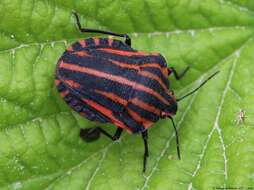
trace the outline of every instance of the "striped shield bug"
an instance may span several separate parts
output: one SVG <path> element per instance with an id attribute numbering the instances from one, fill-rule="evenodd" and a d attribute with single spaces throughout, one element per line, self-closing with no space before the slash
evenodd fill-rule
<path id="1" fill-rule="evenodd" d="M 80 130 L 80 136 L 86 141 L 93 141 L 99 138 L 100 134 L 103 134 L 114 141 L 119 139 L 124 128 L 131 133 L 140 133 L 143 139 L 144 145 L 144 149 L 143 172 L 145 172 L 148 154 L 148 134 L 147 129 L 161 118 L 169 118 L 172 122 L 175 131 L 178 157 L 180 160 L 180 149 L 178 133 L 173 118 L 177 111 L 177 102 L 197 91 L 201 87 L 218 72 L 215 73 L 202 82 L 198 87 L 179 99 L 175 98 L 173 91 L 169 89 L 169 75 L 173 74 L 177 80 L 181 79 L 189 69 L 189 66 L 179 75 L 173 67 L 168 67 L 165 59 L 160 53 L 152 53 L 136 50 L 131 47 L 131 38 L 126 34 L 120 34 L 101 30 L 82 28 L 78 15 L 75 11 L 74 14 L 77 26 L 80 32 L 87 33 L 96 33 L 109 35 L 124 38 L 124 41 L 110 38 L 95 37 L 91 38 L 83 39 L 70 45 L 57 62 L 55 84 L 63 99 L 70 107 L 81 115 L 89 120 L 101 123 L 113 123 L 117 128 L 114 135 L 109 134 L 106 130 L 100 127 L 88 128 Z"/>

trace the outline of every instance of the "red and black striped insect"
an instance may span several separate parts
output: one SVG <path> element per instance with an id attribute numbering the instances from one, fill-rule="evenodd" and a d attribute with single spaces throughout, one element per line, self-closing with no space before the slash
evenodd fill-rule
<path id="1" fill-rule="evenodd" d="M 181 98 L 176 99 L 172 90 L 169 90 L 169 84 L 168 75 L 173 74 L 177 80 L 183 77 L 189 68 L 188 66 L 181 74 L 177 73 L 173 67 L 167 67 L 166 61 L 162 55 L 158 53 L 150 53 L 136 50 L 131 47 L 131 38 L 126 34 L 120 34 L 99 30 L 82 28 L 77 13 L 74 13 L 79 31 L 83 32 L 98 33 L 125 38 L 125 41 L 108 38 L 88 38 L 74 43 L 63 53 L 58 62 L 56 69 L 56 78 L 55 83 L 60 94 L 69 106 L 81 115 L 90 120 L 102 123 L 114 123 L 117 127 L 116 131 L 113 136 L 103 129 L 99 127 L 85 129 L 81 129 L 80 136 L 87 141 L 92 141 L 98 139 L 101 133 L 105 135 L 114 141 L 119 139 L 124 128 L 131 133 L 141 133 L 144 143 L 144 152 L 143 171 L 145 171 L 148 154 L 148 134 L 147 129 L 161 118 L 170 118 L 172 122 L 176 135 L 177 149 L 179 160 L 180 158 L 180 148 L 177 130 L 172 117 L 177 111 L 177 102 L 193 93 L 197 90 L 216 74 L 217 72 L 204 81 L 200 86 Z"/>

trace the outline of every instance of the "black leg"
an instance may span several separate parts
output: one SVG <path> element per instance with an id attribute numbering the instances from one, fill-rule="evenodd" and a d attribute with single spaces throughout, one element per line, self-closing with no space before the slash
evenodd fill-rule
<path id="1" fill-rule="evenodd" d="M 125 43 L 130 46 L 131 46 L 131 38 L 126 34 L 121 34 L 108 31 L 99 30 L 95 29 L 82 28 L 80 22 L 78 14 L 75 12 L 73 12 L 74 16 L 75 16 L 77 25 L 80 32 L 98 33 L 110 35 L 115 36 L 121 37 L 125 38 Z"/>
<path id="2" fill-rule="evenodd" d="M 143 172 L 147 171 L 146 170 L 147 160 L 148 155 L 149 157 L 148 142 L 148 134 L 147 130 L 146 130 L 142 132 L 142 137 L 144 142 L 144 146 L 145 150 L 144 153 L 143 168 Z"/>
<path id="3" fill-rule="evenodd" d="M 122 133 L 123 129 L 121 128 L 117 128 L 117 129 L 114 135 L 113 136 L 103 129 L 99 127 L 93 127 L 95 128 L 91 128 L 81 129 L 80 132 L 80 137 L 86 141 L 86 142 L 90 142 L 96 140 L 100 137 L 100 133 L 101 133 L 108 137 L 114 141 L 118 140 L 120 137 Z"/>
<path id="4" fill-rule="evenodd" d="M 184 70 L 185 71 L 182 71 L 179 75 L 177 72 L 174 67 L 170 67 L 169 69 L 172 73 L 173 72 L 174 75 L 177 80 L 180 80 L 186 73 L 189 69 L 191 67 L 187 66 Z"/>
<path id="5" fill-rule="evenodd" d="M 178 132 L 173 119 L 172 117 L 168 117 L 171 119 L 175 132 L 176 139 L 177 151 L 178 156 L 179 160 L 181 159 L 180 152 L 180 148 L 179 137 Z"/>

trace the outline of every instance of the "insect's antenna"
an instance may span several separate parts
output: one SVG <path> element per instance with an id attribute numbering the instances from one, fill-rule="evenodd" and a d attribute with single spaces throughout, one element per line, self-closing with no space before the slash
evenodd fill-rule
<path id="1" fill-rule="evenodd" d="M 80 32 L 87 33 L 85 32 L 94 33 L 98 33 L 110 35 L 114 36 L 123 37 L 125 38 L 125 41 L 127 45 L 131 46 L 131 37 L 130 39 L 129 35 L 125 34 L 121 34 L 108 31 L 94 29 L 84 28 L 81 27 L 80 20 L 78 15 L 77 12 L 76 13 L 73 9 L 72 13 L 75 17 L 78 28 Z"/>
<path id="2" fill-rule="evenodd" d="M 180 148 L 179 137 L 178 132 L 173 119 L 172 117 L 168 117 L 170 118 L 175 131 L 176 141 L 177 149 L 178 159 L 180 160 L 181 159 L 180 152 Z"/>
<path id="3" fill-rule="evenodd" d="M 182 97 L 176 99 L 177 103 L 178 102 L 185 98 L 194 93 L 198 90 L 206 83 L 221 71 L 218 71 L 216 72 L 210 76 L 205 80 L 196 88 Z"/>

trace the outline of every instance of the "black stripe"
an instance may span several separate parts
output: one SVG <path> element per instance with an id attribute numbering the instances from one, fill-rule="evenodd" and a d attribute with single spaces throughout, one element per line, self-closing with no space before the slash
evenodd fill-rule
<path id="1" fill-rule="evenodd" d="M 165 85 L 165 86 L 169 88 L 170 86 L 170 82 L 167 77 L 166 79 L 165 77 L 159 68 L 151 67 L 143 67 L 142 70 L 145 71 L 149 72 L 159 77 Z"/>
<path id="2" fill-rule="evenodd" d="M 159 116 L 140 107 L 131 103 L 129 103 L 128 105 L 128 109 L 129 108 L 135 112 L 142 117 L 149 121 L 151 121 L 155 123 L 156 122 L 160 119 Z"/>
<path id="3" fill-rule="evenodd" d="M 108 38 L 99 38 L 100 45 L 104 47 L 109 47 Z"/>
<path id="4" fill-rule="evenodd" d="M 124 42 L 119 40 L 113 39 L 112 47 L 110 48 L 113 48 L 123 50 L 130 51 L 134 51 L 134 49 L 132 48 Z"/>
<path id="5" fill-rule="evenodd" d="M 58 91 L 61 92 L 65 91 L 66 89 L 66 87 L 61 81 L 57 87 Z"/>
<path id="6" fill-rule="evenodd" d="M 93 38 L 87 38 L 89 39 L 85 39 L 86 47 L 96 46 L 95 45 Z"/>
<path id="7" fill-rule="evenodd" d="M 55 79 L 59 81 L 59 83 L 56 87 L 59 92 L 62 92 L 66 90 L 66 87 L 63 83 L 59 78 L 57 74 L 56 75 Z"/>
<path id="8" fill-rule="evenodd" d="M 73 51 L 80 51 L 84 49 L 79 42 L 76 42 L 72 44 L 72 47 Z M 69 53 L 68 50 L 67 53 Z"/>
<path id="9" fill-rule="evenodd" d="M 140 123 L 139 123 L 132 118 L 128 113 L 126 109 L 125 111 L 119 114 L 115 113 L 114 112 L 114 116 L 123 122 L 133 133 L 137 133 L 145 130 L 144 126 Z"/>
<path id="10" fill-rule="evenodd" d="M 175 101 L 171 103 L 170 106 L 167 107 L 164 111 L 168 113 L 171 113 L 172 115 L 176 114 L 177 110 L 177 102 Z"/>

